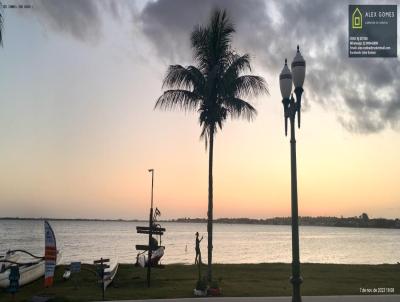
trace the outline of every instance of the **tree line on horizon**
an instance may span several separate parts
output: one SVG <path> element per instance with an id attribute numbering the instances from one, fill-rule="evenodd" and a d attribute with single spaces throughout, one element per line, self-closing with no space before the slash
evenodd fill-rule
<path id="1" fill-rule="evenodd" d="M 366 213 L 361 214 L 363 215 L 350 217 L 320 216 L 313 217 L 311 216 L 300 216 L 300 225 L 307 226 L 320 226 L 343 227 L 379 228 L 400 228 L 400 219 L 374 218 L 370 219 Z M 239 224 L 250 224 L 273 225 L 291 225 L 291 217 L 274 217 L 272 218 L 257 219 L 251 218 L 218 218 L 214 219 L 214 223 Z M 147 220 L 145 219 L 112 219 L 90 218 L 66 218 L 20 217 L 0 217 L 0 220 L 42 220 L 65 221 L 82 221 L 105 222 L 109 221 L 114 222 L 142 222 Z M 207 223 L 207 218 L 196 218 L 184 217 L 182 218 L 160 220 L 160 222 L 196 223 Z"/>
<path id="2" fill-rule="evenodd" d="M 299 224 L 303 226 L 317 226 L 340 227 L 376 228 L 391 228 L 400 229 L 400 219 L 398 218 L 393 219 L 379 218 L 374 218 L 370 219 L 367 214 L 364 213 L 359 216 L 349 217 L 319 216 L 315 217 L 309 216 L 299 216 Z M 214 223 L 239 224 L 249 224 L 272 225 L 291 225 L 291 217 L 274 217 L 272 218 L 259 219 L 245 218 L 220 218 L 214 219 Z M 193 223 L 205 223 L 207 219 L 201 218 L 189 218 L 185 217 L 171 220 L 172 222 Z"/>

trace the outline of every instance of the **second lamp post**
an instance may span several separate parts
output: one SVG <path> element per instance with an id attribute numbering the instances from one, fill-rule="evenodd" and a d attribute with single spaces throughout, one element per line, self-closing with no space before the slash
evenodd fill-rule
<path id="1" fill-rule="evenodd" d="M 280 88 L 283 100 L 285 129 L 285 135 L 287 135 L 287 124 L 288 118 L 290 123 L 290 135 L 291 157 L 291 205 L 292 227 L 292 275 L 290 279 L 293 286 L 292 302 L 301 302 L 300 285 L 303 279 L 300 274 L 299 240 L 298 215 L 297 175 L 296 152 L 295 125 L 295 118 L 297 113 L 298 126 L 300 129 L 301 105 L 301 98 L 303 91 L 303 85 L 305 77 L 305 61 L 301 54 L 298 45 L 297 47 L 297 53 L 291 65 L 292 72 L 287 65 L 287 59 L 285 59 L 285 64 L 279 77 L 280 83 Z M 296 96 L 296 101 L 294 98 L 292 92 L 292 87 L 293 83 L 295 88 L 294 92 Z"/>

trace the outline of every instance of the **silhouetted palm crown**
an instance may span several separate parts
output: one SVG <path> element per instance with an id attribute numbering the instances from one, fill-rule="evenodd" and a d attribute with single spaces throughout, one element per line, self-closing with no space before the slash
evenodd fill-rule
<path id="1" fill-rule="evenodd" d="M 257 111 L 250 103 L 246 102 L 243 98 L 267 92 L 266 83 L 262 77 L 251 75 L 241 75 L 245 71 L 251 71 L 249 54 L 241 55 L 237 54 L 231 47 L 232 34 L 236 31 L 228 19 L 225 11 L 216 11 L 212 16 L 210 24 L 205 27 L 199 26 L 191 33 L 191 42 L 194 53 L 194 59 L 197 66 L 191 66 L 171 65 L 168 70 L 162 86 L 168 88 L 157 101 L 155 107 L 162 109 L 170 109 L 197 110 L 199 114 L 199 121 L 202 128 L 201 137 L 207 139 L 217 131 L 217 124 L 221 129 L 228 116 L 234 118 L 243 117 L 250 120 L 256 115 Z"/>
<path id="2" fill-rule="evenodd" d="M 2 34 L 3 28 L 3 19 L 2 12 L 0 9 L 0 46 L 2 46 L 3 40 Z M 0 4 L 1 6 L 1 1 Z"/>

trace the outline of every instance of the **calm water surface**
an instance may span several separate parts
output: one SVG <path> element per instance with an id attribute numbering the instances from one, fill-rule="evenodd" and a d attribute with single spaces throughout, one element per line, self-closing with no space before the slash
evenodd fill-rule
<path id="1" fill-rule="evenodd" d="M 301 262 L 324 263 L 373 264 L 400 262 L 400 230 L 388 229 L 373 229 L 318 227 L 305 226 L 300 228 Z M 95 259 L 102 257 L 118 257 L 119 262 L 126 263 L 133 263 L 136 258 L 135 244 L 146 244 L 146 235 L 140 235 L 136 233 L 136 226 L 146 223 L 128 222 L 63 221 L 51 221 L 57 240 L 57 245 L 63 249 L 63 263 L 74 261 L 91 262 Z M 290 226 L 215 224 L 214 229 L 214 261 L 218 263 L 250 263 L 273 262 L 291 262 L 291 231 Z M 162 239 L 162 243 L 167 248 L 162 263 L 193 263 L 195 255 L 194 248 L 196 230 L 205 236 L 201 246 L 203 261 L 206 261 L 207 247 L 206 224 L 184 223 L 162 223 L 167 230 Z M 43 254 L 44 246 L 43 221 L 0 220 L 0 255 L 9 249 L 26 249 L 37 254 Z"/>

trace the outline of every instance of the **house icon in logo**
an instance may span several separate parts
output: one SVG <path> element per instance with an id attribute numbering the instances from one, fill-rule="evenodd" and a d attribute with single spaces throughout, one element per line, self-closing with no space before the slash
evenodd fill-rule
<path id="1" fill-rule="evenodd" d="M 358 7 L 354 10 L 354 11 L 352 15 L 352 28 L 355 29 L 362 29 L 362 15 Z"/>

